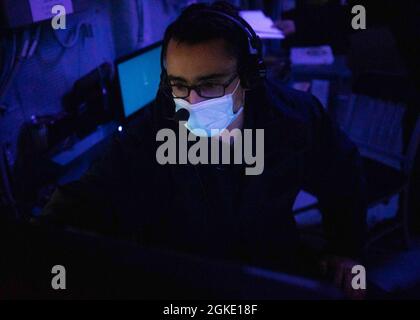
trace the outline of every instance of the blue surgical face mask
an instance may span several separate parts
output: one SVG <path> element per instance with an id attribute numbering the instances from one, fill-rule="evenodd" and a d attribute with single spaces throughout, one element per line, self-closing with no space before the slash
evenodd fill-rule
<path id="1" fill-rule="evenodd" d="M 185 125 L 191 132 L 198 136 L 204 136 L 211 137 L 216 135 L 216 133 L 211 131 L 216 129 L 220 131 L 227 128 L 239 115 L 243 110 L 242 106 L 235 114 L 233 111 L 234 104 L 233 95 L 239 87 L 239 81 L 234 91 L 231 93 L 218 98 L 209 99 L 195 104 L 191 104 L 186 100 L 179 98 L 173 98 L 176 106 L 176 111 L 183 108 L 189 111 L 190 116 Z"/>

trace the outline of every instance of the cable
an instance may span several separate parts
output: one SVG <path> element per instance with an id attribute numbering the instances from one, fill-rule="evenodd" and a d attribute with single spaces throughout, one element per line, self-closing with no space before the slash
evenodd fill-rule
<path id="1" fill-rule="evenodd" d="M 138 22 L 138 43 L 143 43 L 144 41 L 144 11 L 143 0 L 137 0 L 136 3 L 137 14 Z"/>
<path id="2" fill-rule="evenodd" d="M 6 45 L 3 64 L 2 72 L 0 75 L 0 89 L 5 84 L 10 75 L 10 73 L 14 65 L 16 57 L 16 53 L 17 47 L 16 49 L 17 44 L 16 33 L 13 32 L 12 43 L 11 50 L 11 54 L 12 55 L 8 56 L 6 51 L 8 47 L 6 42 Z"/>
<path id="3" fill-rule="evenodd" d="M 5 96 L 13 81 L 13 80 L 17 73 L 21 65 L 23 60 L 26 58 L 28 53 L 30 40 L 30 36 L 28 30 L 23 31 L 22 42 L 22 48 L 19 54 L 16 59 L 12 69 L 4 84 L 3 85 L 0 89 L 0 104 L 2 103 Z"/>
<path id="4" fill-rule="evenodd" d="M 17 57 L 18 61 L 21 61 L 26 58 L 29 48 L 30 44 L 30 40 L 29 31 L 25 29 L 24 34 L 22 50 L 19 56 Z"/>
<path id="5" fill-rule="evenodd" d="M 6 206 L 7 206 L 11 207 L 15 214 L 16 218 L 20 218 L 19 210 L 18 210 L 16 201 L 14 200 L 11 184 L 8 167 L 7 162 L 7 158 L 6 153 L 7 155 L 7 149 L 5 145 L 2 145 L 0 149 L 0 179 L 1 177 L 3 187 L 5 200 L 6 202 Z"/>
<path id="6" fill-rule="evenodd" d="M 36 50 L 38 46 L 41 32 L 41 25 L 39 25 L 36 30 L 36 31 L 33 43 L 32 44 L 30 47 L 27 57 L 27 58 L 31 58 Z"/>
<path id="7" fill-rule="evenodd" d="M 80 37 L 80 31 L 82 27 L 85 27 L 89 24 L 84 21 L 80 21 L 77 25 L 71 32 L 73 35 L 70 40 L 66 41 L 66 42 L 61 39 L 60 38 L 58 35 L 58 31 L 56 30 L 53 31 L 53 33 L 58 43 L 63 47 L 67 49 L 74 47 L 77 43 Z"/>

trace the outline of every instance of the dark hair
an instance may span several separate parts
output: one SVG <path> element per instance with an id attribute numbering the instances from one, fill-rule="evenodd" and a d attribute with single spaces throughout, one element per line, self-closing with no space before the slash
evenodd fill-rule
<path id="1" fill-rule="evenodd" d="M 245 71 L 247 64 L 247 58 L 249 55 L 248 38 L 244 30 L 234 22 L 222 16 L 202 11 L 207 9 L 222 12 L 236 18 L 240 19 L 238 9 L 232 5 L 224 1 L 218 1 L 212 4 L 193 4 L 187 7 L 175 21 L 166 29 L 163 41 L 162 57 L 166 57 L 166 52 L 169 41 L 173 39 L 179 42 L 193 45 L 213 40 L 220 39 L 224 40 L 226 47 L 227 53 L 236 58 L 238 65 L 238 73 L 243 83 L 247 85 L 248 80 L 245 75 Z"/>

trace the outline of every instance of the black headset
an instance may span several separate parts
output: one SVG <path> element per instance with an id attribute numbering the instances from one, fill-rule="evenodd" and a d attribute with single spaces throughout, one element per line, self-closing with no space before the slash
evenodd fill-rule
<path id="1" fill-rule="evenodd" d="M 247 36 L 249 53 L 248 51 L 248 56 L 244 62 L 242 73 L 246 81 L 246 86 L 251 87 L 266 78 L 266 68 L 263 59 L 262 46 L 262 42 L 260 38 L 246 21 L 246 20 L 239 16 L 235 16 L 214 8 L 203 8 L 197 10 L 197 13 L 218 15 L 231 21 L 242 30 Z M 162 49 L 161 60 L 161 64 L 162 72 L 161 83 L 165 83 L 167 74 L 164 64 L 164 55 L 165 53 Z"/>

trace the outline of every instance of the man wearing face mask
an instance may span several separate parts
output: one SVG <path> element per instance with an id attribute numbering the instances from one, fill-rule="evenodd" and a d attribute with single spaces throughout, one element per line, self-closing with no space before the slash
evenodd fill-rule
<path id="1" fill-rule="evenodd" d="M 297 273 L 308 272 L 316 275 L 316 265 L 303 265 L 299 237 L 292 212 L 292 207 L 298 191 L 304 188 L 317 196 L 323 211 L 325 234 L 329 242 L 322 262 L 335 277 L 337 285 L 348 286 L 349 268 L 361 252 L 365 233 L 365 207 L 360 160 L 357 150 L 330 120 L 320 104 L 314 97 L 268 82 L 264 78 L 260 44 L 252 30 L 239 16 L 236 10 L 225 2 L 211 5 L 198 4 L 190 6 L 166 30 L 163 46 L 161 85 L 153 106 L 145 108 L 141 118 L 121 137 L 117 138 L 110 150 L 80 181 L 60 187 L 44 210 L 42 220 L 52 223 L 65 224 L 110 235 L 133 239 L 145 245 L 186 252 Z M 161 129 L 170 128 L 177 132 L 179 123 L 184 124 L 188 130 L 208 139 L 219 139 L 212 134 L 212 129 L 264 129 L 264 171 L 259 175 L 244 175 L 244 165 L 159 165 L 156 160 L 156 134 Z M 189 112 L 181 117 L 179 112 L 185 108 Z"/>
<path id="2" fill-rule="evenodd" d="M 195 98 L 199 101 L 204 98 L 206 100 L 195 103 L 190 103 L 185 99 L 190 99 L 194 101 L 190 96 L 190 88 L 181 83 L 171 84 L 177 112 L 182 109 L 187 110 L 189 115 L 188 120 L 185 125 L 187 129 L 199 136 L 212 137 L 216 134 L 213 130 L 219 130 L 228 129 L 231 125 L 242 113 L 243 107 L 236 111 L 234 100 L 240 84 L 239 76 L 235 73 L 233 77 L 224 85 L 215 85 L 211 83 L 200 85 L 194 89 L 201 93 Z M 219 97 L 218 96 L 224 93 L 221 88 L 224 86 L 229 87 L 234 81 L 237 84 L 232 92 Z M 180 80 L 175 78 L 174 82 Z M 197 129 L 203 130 L 199 132 Z M 207 95 L 211 98 L 206 98 Z"/>

